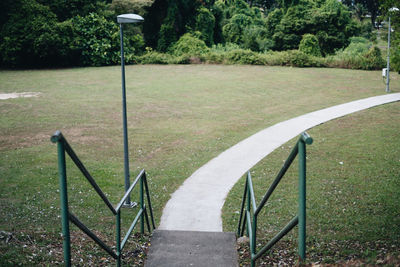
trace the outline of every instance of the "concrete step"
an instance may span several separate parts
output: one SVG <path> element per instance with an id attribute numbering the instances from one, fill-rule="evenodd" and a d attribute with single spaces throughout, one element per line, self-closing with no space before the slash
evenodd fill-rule
<path id="1" fill-rule="evenodd" d="M 155 230 L 151 239 L 151 245 L 145 266 L 148 267 L 157 267 L 162 266 L 177 267 L 184 266 L 197 267 L 208 266 L 231 267 L 238 266 L 238 257 L 236 249 L 236 238 L 235 233 L 215 232 L 183 231 Z"/>

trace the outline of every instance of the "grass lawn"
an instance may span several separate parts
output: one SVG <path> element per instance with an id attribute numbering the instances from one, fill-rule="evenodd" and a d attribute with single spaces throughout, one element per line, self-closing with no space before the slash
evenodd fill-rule
<path id="1" fill-rule="evenodd" d="M 130 154 L 132 176 L 136 176 L 140 169 L 145 168 L 149 175 L 149 183 L 157 224 L 163 207 L 170 196 L 187 177 L 206 162 L 239 141 L 262 129 L 281 121 L 312 111 L 365 97 L 383 94 L 385 88 L 379 71 L 364 71 L 333 69 L 306 69 L 254 66 L 187 65 L 164 66 L 127 66 L 127 100 Z M 40 97 L 0 100 L 0 230 L 12 234 L 12 240 L 2 237 L 0 243 L 0 265 L 31 264 L 51 264 L 61 260 L 59 205 L 56 146 L 49 141 L 50 135 L 57 129 L 61 130 L 78 155 L 115 205 L 124 193 L 120 71 L 118 66 L 111 67 L 26 71 L 0 71 L 0 93 L 41 92 Z M 70 201 L 73 212 L 112 245 L 114 233 L 112 217 L 75 168 L 68 168 Z M 94 262 L 105 265 L 113 261 L 97 248 L 91 256 L 83 254 L 84 248 L 93 246 L 84 236 L 74 234 L 73 261 Z M 391 75 L 391 91 L 400 93 L 400 77 L 396 74 Z M 142 243 L 132 242 L 126 251 L 140 255 Z M 123 224 L 126 230 L 128 225 L 129 210 L 124 210 Z M 392 124 L 398 130 L 398 124 Z"/>
<path id="2" fill-rule="evenodd" d="M 397 102 L 359 112 L 324 124 L 307 131 L 314 139 L 314 143 L 307 147 L 307 228 L 308 234 L 307 239 L 308 261 L 315 263 L 334 263 L 340 261 L 347 261 L 344 265 L 353 265 L 361 260 L 362 264 L 390 264 L 387 255 L 399 257 L 400 239 L 400 211 L 398 205 L 400 197 L 400 134 L 399 130 L 400 120 L 400 103 Z M 271 197 L 258 219 L 258 245 L 259 249 L 263 246 L 276 234 L 297 214 L 298 184 L 298 164 L 296 160 Z M 298 139 L 297 137 L 276 150 L 259 163 L 251 170 L 257 203 L 260 201 L 277 174 Z M 258 260 L 258 264 L 269 266 L 273 264 L 284 263 L 291 265 L 297 262 L 297 226 L 266 255 Z M 224 231 L 236 231 L 245 180 L 244 176 L 230 192 L 224 207 Z M 248 263 L 248 248 L 244 246 L 240 251 L 244 263 Z"/>

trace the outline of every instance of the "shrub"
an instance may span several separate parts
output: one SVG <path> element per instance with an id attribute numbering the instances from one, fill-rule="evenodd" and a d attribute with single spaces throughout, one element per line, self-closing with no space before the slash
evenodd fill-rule
<path id="1" fill-rule="evenodd" d="M 102 16 L 92 13 L 85 17 L 77 16 L 71 20 L 74 28 L 75 37 L 74 41 L 76 48 L 80 51 L 81 55 L 80 61 L 82 65 L 89 66 L 96 66 L 109 65 L 117 63 L 120 61 L 120 49 L 119 30 L 116 23 L 108 20 Z M 127 62 L 134 62 L 134 52 L 140 50 L 144 43 L 143 38 L 138 34 L 134 35 L 124 35 L 124 47 L 125 57 Z"/>
<path id="2" fill-rule="evenodd" d="M 240 49 L 240 46 L 238 44 L 232 43 L 226 43 L 225 45 L 221 44 L 213 45 L 210 50 L 211 52 L 222 53 L 234 50 Z"/>
<path id="3" fill-rule="evenodd" d="M 181 56 L 187 54 L 194 56 L 198 56 L 205 53 L 209 50 L 204 41 L 194 36 L 194 34 L 200 34 L 198 33 L 186 33 L 174 44 L 170 50 L 171 53 L 177 56 Z"/>
<path id="4" fill-rule="evenodd" d="M 8 20 L 0 29 L 0 57 L 4 66 L 11 67 L 23 67 L 37 65 L 51 65 L 56 63 L 58 59 L 58 51 L 62 44 L 61 39 L 57 31 L 57 20 L 55 14 L 51 12 L 48 7 L 40 4 L 33 0 L 22 0 L 17 1 L 10 12 L 10 16 Z"/>
<path id="5" fill-rule="evenodd" d="M 378 70 L 382 68 L 385 64 L 385 62 L 382 57 L 381 51 L 378 47 L 374 46 L 375 47 L 370 48 L 368 52 L 365 54 L 364 55 L 363 60 L 364 58 L 362 65 L 362 69 L 367 70 Z"/>
<path id="6" fill-rule="evenodd" d="M 283 66 L 302 67 L 323 67 L 327 66 L 325 59 L 320 57 L 316 57 L 309 55 L 297 50 L 288 50 L 290 51 L 273 52 L 269 52 L 264 55 L 267 65 L 279 65 Z"/>
<path id="7" fill-rule="evenodd" d="M 351 48 L 346 51 L 346 49 L 343 51 L 339 51 L 334 57 L 329 57 L 328 62 L 330 67 L 334 67 L 354 69 L 373 70 L 378 70 L 382 68 L 385 63 L 382 57 L 380 49 L 377 47 L 372 47 L 366 50 L 365 46 L 361 49 Z M 361 43 L 354 43 L 354 47 L 360 48 Z"/>
<path id="8" fill-rule="evenodd" d="M 391 58 L 390 56 L 391 64 L 392 68 L 399 73 L 400 73 L 400 40 L 395 40 L 391 49 Z"/>
<path id="9" fill-rule="evenodd" d="M 265 61 L 262 56 L 262 54 L 257 53 L 250 50 L 240 49 L 235 49 L 237 50 L 233 50 L 226 53 L 225 58 L 226 62 L 230 64 L 242 64 L 261 65 L 265 65 Z"/>
<path id="10" fill-rule="evenodd" d="M 321 57 L 321 53 L 319 45 L 318 40 L 313 34 L 304 34 L 299 46 L 299 51 L 300 51 L 306 54 L 318 57 Z"/>
<path id="11" fill-rule="evenodd" d="M 149 51 L 139 57 L 138 58 L 138 63 L 143 64 L 169 64 L 172 60 L 173 56 L 170 55 L 165 53 L 161 53 L 153 51 Z"/>
<path id="12" fill-rule="evenodd" d="M 317 67 L 321 66 L 320 63 L 317 58 L 311 55 L 309 55 L 297 50 L 289 50 L 289 51 L 282 52 L 285 65 L 286 65 L 294 67 Z"/>
<path id="13" fill-rule="evenodd" d="M 343 50 L 343 54 L 346 56 L 355 56 L 364 54 L 370 49 L 371 45 L 372 44 L 360 43 L 350 43 L 348 47 L 347 47 Z"/>
<path id="14" fill-rule="evenodd" d="M 272 40 L 267 37 L 267 32 L 265 28 L 260 26 L 253 25 L 249 27 L 248 27 L 244 30 L 243 37 L 243 47 L 247 49 L 250 49 L 254 51 L 262 51 L 260 52 L 266 51 L 272 48 L 273 44 Z"/>

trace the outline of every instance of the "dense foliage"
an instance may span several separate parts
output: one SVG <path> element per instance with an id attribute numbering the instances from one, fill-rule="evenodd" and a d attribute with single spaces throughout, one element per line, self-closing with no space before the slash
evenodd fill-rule
<path id="1" fill-rule="evenodd" d="M 400 35 L 399 31 L 400 27 L 400 11 L 388 11 L 393 7 L 400 8 L 400 2 L 397 0 L 382 0 L 380 10 L 382 15 L 381 18 L 386 20 L 390 14 L 391 19 L 391 23 L 394 30 L 391 34 L 391 40 L 392 38 L 391 47 L 391 52 L 390 50 L 391 55 L 390 60 L 391 64 L 391 68 L 400 73 Z"/>
<path id="2" fill-rule="evenodd" d="M 352 37 L 359 36 L 373 40 L 372 25 L 358 20 L 368 13 L 373 14 L 366 1 L 340 2 L 336 0 L 272 0 L 268 1 L 256 0 L 250 1 L 236 0 L 72 0 L 3 0 L 0 4 L 0 65 L 8 67 L 94 66 L 118 64 L 120 60 L 119 27 L 116 21 L 116 15 L 124 13 L 138 13 L 146 19 L 142 25 L 124 25 L 125 56 L 128 63 L 181 63 L 206 62 L 266 64 L 265 58 L 275 58 L 278 54 L 287 59 L 280 62 L 303 62 L 304 57 L 322 57 L 318 62 L 327 62 L 337 53 L 336 59 L 348 55 L 343 51 L 350 43 Z M 393 50 L 394 66 L 400 61 L 400 52 Z M 313 65 L 314 59 L 304 64 L 288 64 L 303 66 Z M 385 6 L 392 5 L 393 0 L 385 0 Z M 397 47 L 400 41 L 395 37 L 394 41 Z M 378 9 L 375 13 L 374 21 L 379 14 Z M 363 64 L 351 67 L 364 68 Z M 285 53 L 277 53 L 272 51 L 289 51 Z M 224 53 L 223 60 L 213 60 L 219 58 Z M 225 53 L 221 47 L 227 47 Z M 375 54 L 379 52 L 374 48 Z"/>

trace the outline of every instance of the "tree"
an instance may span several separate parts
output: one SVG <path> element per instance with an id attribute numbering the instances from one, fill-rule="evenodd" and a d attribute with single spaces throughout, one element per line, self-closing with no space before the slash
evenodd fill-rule
<path id="1" fill-rule="evenodd" d="M 304 53 L 318 57 L 322 56 L 321 55 L 321 53 L 319 45 L 318 40 L 315 35 L 311 34 L 305 34 L 303 36 L 299 46 L 299 50 Z"/>
<path id="2" fill-rule="evenodd" d="M 48 7 L 38 3 L 34 0 L 18 0 L 13 6 L 9 8 L 10 14 L 7 22 L 5 22 L 1 30 L 0 49 L 2 64 L 11 67 L 21 66 L 25 67 L 37 65 L 52 65 L 57 64 L 58 53 L 62 45 L 61 38 L 57 30 L 57 20 L 56 16 Z"/>
<path id="3" fill-rule="evenodd" d="M 302 0 L 302 2 L 296 5 L 290 6 L 283 15 L 278 25 L 276 26 L 272 36 L 274 43 L 274 49 L 278 50 L 282 50 L 297 49 L 303 35 L 311 32 L 311 25 L 310 16 L 312 15 L 311 10 L 315 9 L 315 3 L 310 0 Z M 279 14 L 273 14 L 278 16 Z"/>
<path id="4" fill-rule="evenodd" d="M 387 20 L 390 14 L 391 20 L 391 24 L 394 30 L 391 34 L 391 55 L 390 59 L 391 63 L 391 68 L 396 71 L 400 73 L 400 16 L 400 11 L 388 11 L 393 7 L 400 8 L 400 2 L 397 0 L 382 0 L 380 8 L 381 20 Z"/>
<path id="5" fill-rule="evenodd" d="M 362 14 L 365 10 L 367 10 L 371 17 L 371 21 L 372 25 L 375 25 L 376 20 L 379 15 L 380 6 L 383 1 L 384 3 L 384 0 L 345 0 L 341 2 L 352 10 L 354 11 L 356 15 Z"/>
<path id="6" fill-rule="evenodd" d="M 274 42 L 274 50 L 280 50 L 297 49 L 304 34 L 312 34 L 316 36 L 323 55 L 332 53 L 337 49 L 342 48 L 348 45 L 350 37 L 359 33 L 360 30 L 357 24 L 352 20 L 351 15 L 345 6 L 336 0 L 327 0 L 321 3 L 311 0 L 299 0 L 298 4 L 291 6 L 286 9 L 279 9 L 270 13 L 267 19 L 272 25 L 267 26 L 268 31 Z"/>
<path id="7" fill-rule="evenodd" d="M 200 39 L 204 41 L 210 47 L 213 43 L 214 45 L 213 35 L 214 37 L 215 18 L 211 12 L 206 8 L 204 7 L 200 7 L 197 11 L 195 30 L 200 32 L 201 34 Z"/>
<path id="8" fill-rule="evenodd" d="M 202 3 L 201 1 L 185 0 L 156 0 L 150 8 L 145 18 L 144 31 L 144 37 L 146 41 L 146 45 L 154 47 L 157 46 L 158 50 L 163 51 L 167 51 L 169 47 L 179 39 L 179 37 L 188 31 L 195 29 L 197 12 Z"/>
<path id="9" fill-rule="evenodd" d="M 58 21 L 64 21 L 68 19 L 72 18 L 78 15 L 82 16 L 86 16 L 90 13 L 102 13 L 98 11 L 105 10 L 106 0 L 67 0 L 69 1 L 63 0 L 35 0 L 39 3 L 50 8 L 50 9 L 57 17 Z"/>

